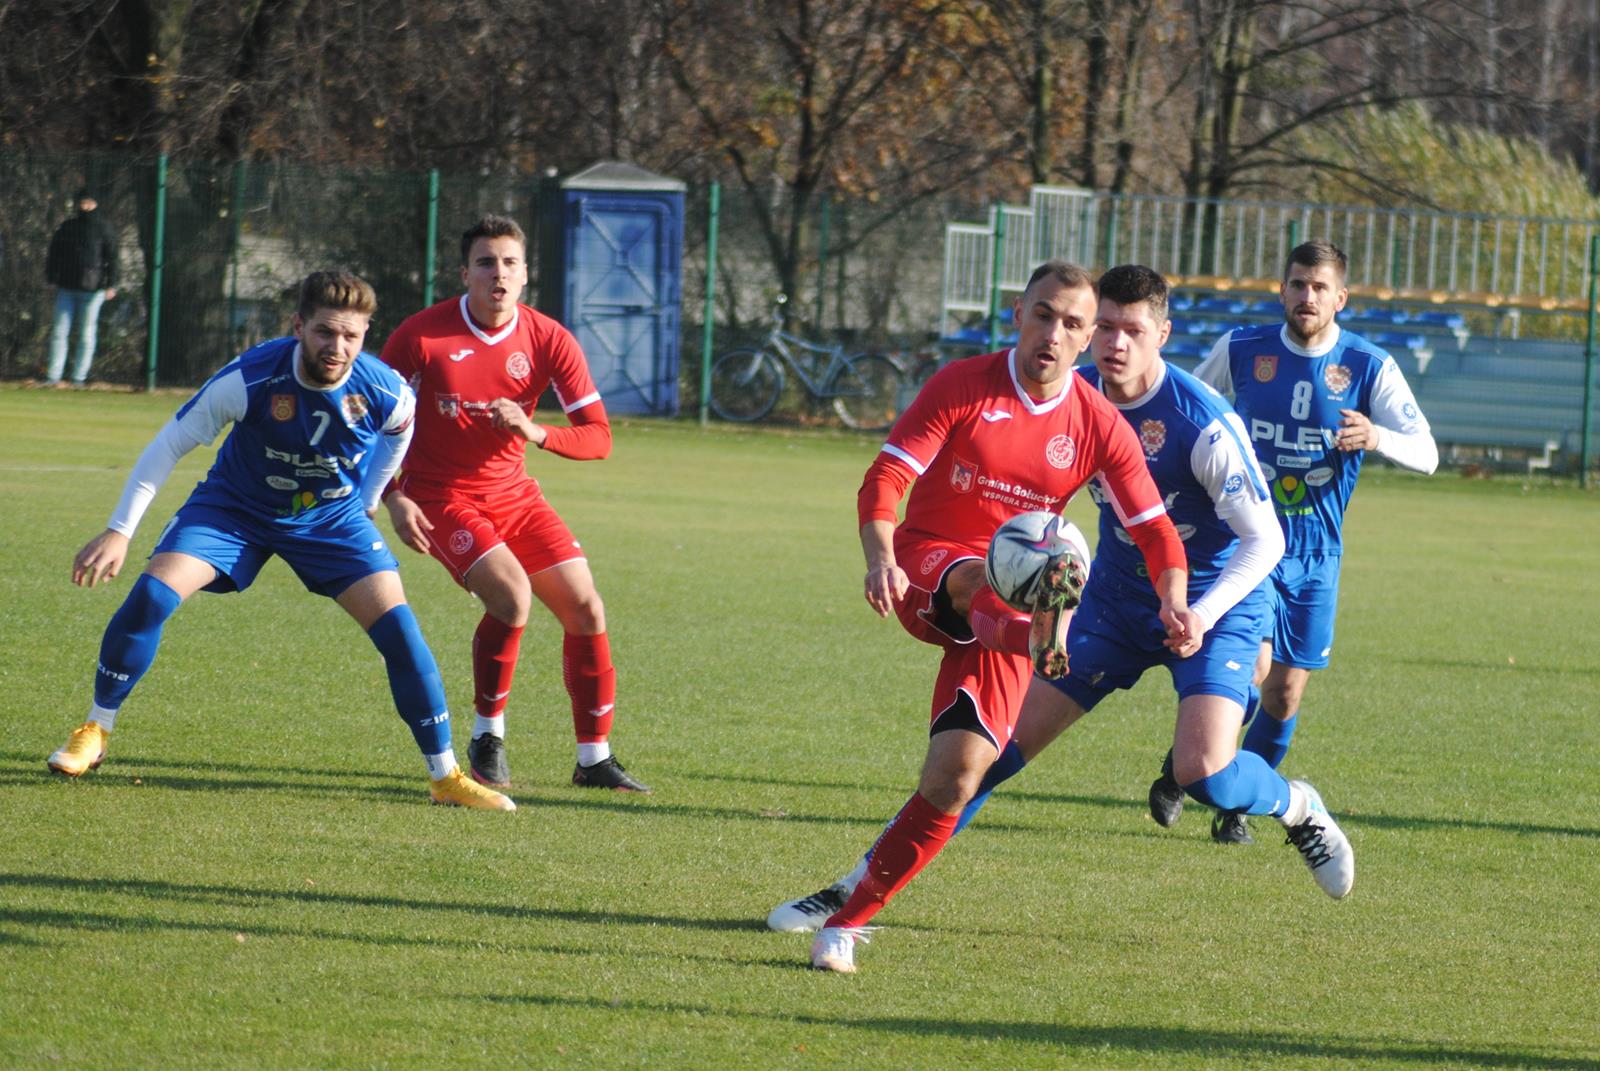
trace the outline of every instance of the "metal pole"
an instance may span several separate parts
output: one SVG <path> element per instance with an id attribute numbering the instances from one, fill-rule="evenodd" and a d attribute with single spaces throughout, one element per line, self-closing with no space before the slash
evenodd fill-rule
<path id="1" fill-rule="evenodd" d="M 435 276 L 436 270 L 436 250 L 438 234 L 438 206 L 440 190 L 440 174 L 438 169 L 430 169 L 429 178 L 424 274 L 423 306 L 428 307 L 434 303 Z"/>
<path id="2" fill-rule="evenodd" d="M 818 331 L 824 330 L 826 282 L 831 222 L 832 196 L 825 196 L 822 201 L 820 214 L 817 289 L 815 312 L 815 324 Z"/>
<path id="3" fill-rule="evenodd" d="M 720 183 L 713 181 L 710 186 L 707 231 L 707 262 L 703 319 L 702 353 L 698 418 L 700 425 L 705 426 L 708 422 L 713 336 L 714 296 L 717 261 L 717 251 L 720 211 Z"/>
<path id="4" fill-rule="evenodd" d="M 1104 266 L 1108 268 L 1116 265 L 1116 259 L 1120 200 L 1115 197 L 1111 197 L 1109 207 L 1109 220 L 1105 236 L 1103 262 Z"/>
<path id="5" fill-rule="evenodd" d="M 153 392 L 156 382 L 160 328 L 160 315 L 164 266 L 164 243 L 168 158 L 165 152 L 158 157 L 155 214 L 152 242 L 152 268 L 150 285 L 146 388 Z"/>
<path id="6" fill-rule="evenodd" d="M 239 250 L 241 238 L 246 162 L 238 159 L 233 165 L 234 177 L 232 201 L 230 207 L 230 279 L 228 309 L 228 325 L 226 351 L 222 356 L 222 363 L 226 363 L 239 352 L 238 323 L 238 296 Z"/>
<path id="7" fill-rule="evenodd" d="M 1588 480 L 1591 434 L 1591 406 L 1596 356 L 1596 321 L 1600 314 L 1600 278 L 1600 233 L 1591 237 L 1588 268 L 1589 284 L 1587 326 L 1585 348 L 1585 373 L 1579 475 L 1580 487 L 1588 488 Z"/>
<path id="8" fill-rule="evenodd" d="M 1003 251 L 1006 227 L 1003 206 L 996 203 L 994 210 L 990 311 L 987 346 L 991 351 L 997 348 L 1000 335 L 1001 299 L 1001 276 L 1003 265 Z"/>

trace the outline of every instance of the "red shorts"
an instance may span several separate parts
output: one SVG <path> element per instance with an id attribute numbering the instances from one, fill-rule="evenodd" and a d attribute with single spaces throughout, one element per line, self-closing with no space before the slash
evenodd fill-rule
<path id="1" fill-rule="evenodd" d="M 431 485 L 402 484 L 400 489 L 417 503 L 434 527 L 428 534 L 431 554 L 449 569 L 457 582 L 465 586 L 466 572 L 494 548 L 505 545 L 529 575 L 585 557 L 577 540 L 531 479 L 524 482 L 482 493 L 450 491 Z"/>
<path id="2" fill-rule="evenodd" d="M 1018 714 L 1033 673 L 1029 658 L 989 649 L 974 641 L 963 620 L 950 620 L 948 607 L 942 615 L 936 597 L 950 568 L 963 561 L 980 560 L 970 549 L 951 543 L 909 540 L 896 543 L 896 560 L 911 582 L 905 598 L 896 605 L 897 616 L 905 630 L 917 639 L 944 649 L 931 703 L 930 724 L 960 712 L 954 710 L 963 694 L 971 703 L 978 725 L 968 727 L 987 735 L 998 751 L 1006 745 L 1015 729 Z"/>

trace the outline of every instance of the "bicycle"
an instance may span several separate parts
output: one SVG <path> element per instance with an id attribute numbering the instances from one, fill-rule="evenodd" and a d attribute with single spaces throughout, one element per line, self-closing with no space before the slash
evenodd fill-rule
<path id="1" fill-rule="evenodd" d="M 856 430 L 875 431 L 887 429 L 897 417 L 903 379 L 900 367 L 882 354 L 862 353 L 846 356 L 841 345 L 820 345 L 783 330 L 783 308 L 788 298 L 781 294 L 775 299 L 772 328 L 759 347 L 735 349 L 719 356 L 712 367 L 709 404 L 721 419 L 736 422 L 751 422 L 767 416 L 777 404 L 786 384 L 785 367 L 792 371 L 816 401 L 829 401 L 843 423 Z"/>

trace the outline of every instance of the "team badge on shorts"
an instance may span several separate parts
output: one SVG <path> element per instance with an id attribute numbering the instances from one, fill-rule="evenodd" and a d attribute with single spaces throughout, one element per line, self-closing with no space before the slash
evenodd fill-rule
<path id="1" fill-rule="evenodd" d="M 461 398 L 459 394 L 436 394 L 436 403 L 440 415 L 447 419 L 453 420 L 459 418 L 461 411 Z"/>
<path id="2" fill-rule="evenodd" d="M 931 575 L 937 566 L 948 556 L 949 552 L 947 548 L 940 548 L 931 552 L 925 557 L 920 566 L 920 571 L 923 576 Z"/>
<path id="3" fill-rule="evenodd" d="M 1349 387 L 1352 380 L 1352 373 L 1346 365 L 1330 364 L 1324 370 L 1324 380 L 1334 397 L 1342 396 Z"/>
<path id="4" fill-rule="evenodd" d="M 1275 378 L 1277 369 L 1278 359 L 1277 355 L 1271 354 L 1256 355 L 1253 368 L 1254 377 L 1257 382 L 1264 383 L 1270 382 Z"/>
<path id="5" fill-rule="evenodd" d="M 1045 458 L 1052 467 L 1059 469 L 1069 468 L 1074 462 L 1076 455 L 1076 447 L 1072 438 L 1064 434 L 1059 434 L 1051 439 L 1045 446 Z"/>
<path id="6" fill-rule="evenodd" d="M 456 555 L 462 555 L 472 548 L 475 539 L 470 531 L 461 528 L 452 533 L 449 538 L 448 545 L 451 552 Z"/>
<path id="7" fill-rule="evenodd" d="M 273 394 L 271 398 L 271 414 L 274 419 L 281 422 L 286 422 L 294 419 L 296 412 L 296 397 L 292 394 Z"/>
<path id="8" fill-rule="evenodd" d="M 506 360 L 506 372 L 512 379 L 526 379 L 531 373 L 531 364 L 527 355 L 519 351 L 514 353 Z"/>
<path id="9" fill-rule="evenodd" d="M 950 483 L 954 490 L 961 493 L 969 493 L 972 489 L 975 481 L 977 465 L 953 456 L 950 474 Z"/>
<path id="10" fill-rule="evenodd" d="M 1140 439 L 1145 455 L 1149 458 L 1155 457 L 1164 445 L 1166 440 L 1166 428 L 1164 422 L 1158 420 L 1148 419 L 1142 421 L 1139 429 Z"/>
<path id="11" fill-rule="evenodd" d="M 348 425 L 353 425 L 359 422 L 367 413 L 369 408 L 367 400 L 364 396 L 357 394 L 346 394 L 342 400 L 341 404 L 345 420 Z"/>

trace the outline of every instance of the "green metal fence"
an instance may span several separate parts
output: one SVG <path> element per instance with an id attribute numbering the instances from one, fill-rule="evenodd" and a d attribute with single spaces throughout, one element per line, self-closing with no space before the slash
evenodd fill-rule
<path id="1" fill-rule="evenodd" d="M 104 306 L 93 379 L 132 385 L 194 385 L 248 346 L 286 331 L 297 281 L 319 267 L 349 268 L 374 283 L 380 302 L 368 343 L 376 348 L 401 318 L 460 289 L 458 235 L 474 217 L 491 210 L 520 220 L 537 246 L 538 176 L 357 171 L 275 164 L 142 160 L 105 156 L 45 157 L 0 153 L 0 283 L 0 378 L 36 377 L 45 363 L 50 311 L 42 272 L 52 230 L 73 211 L 72 192 L 87 181 L 99 194 L 101 214 L 120 234 L 122 270 L 118 296 Z M 938 318 L 943 225 L 971 208 L 932 203 L 900 215 L 823 198 L 806 211 L 791 307 L 808 331 L 895 348 L 930 342 Z M 720 207 L 721 238 L 710 336 L 704 326 L 709 186 L 688 191 L 683 270 L 683 397 L 697 398 L 700 354 L 707 336 L 719 351 L 761 332 L 780 282 L 763 216 L 783 218 L 783 198 L 764 198 L 759 206 L 742 190 L 723 188 Z"/>

